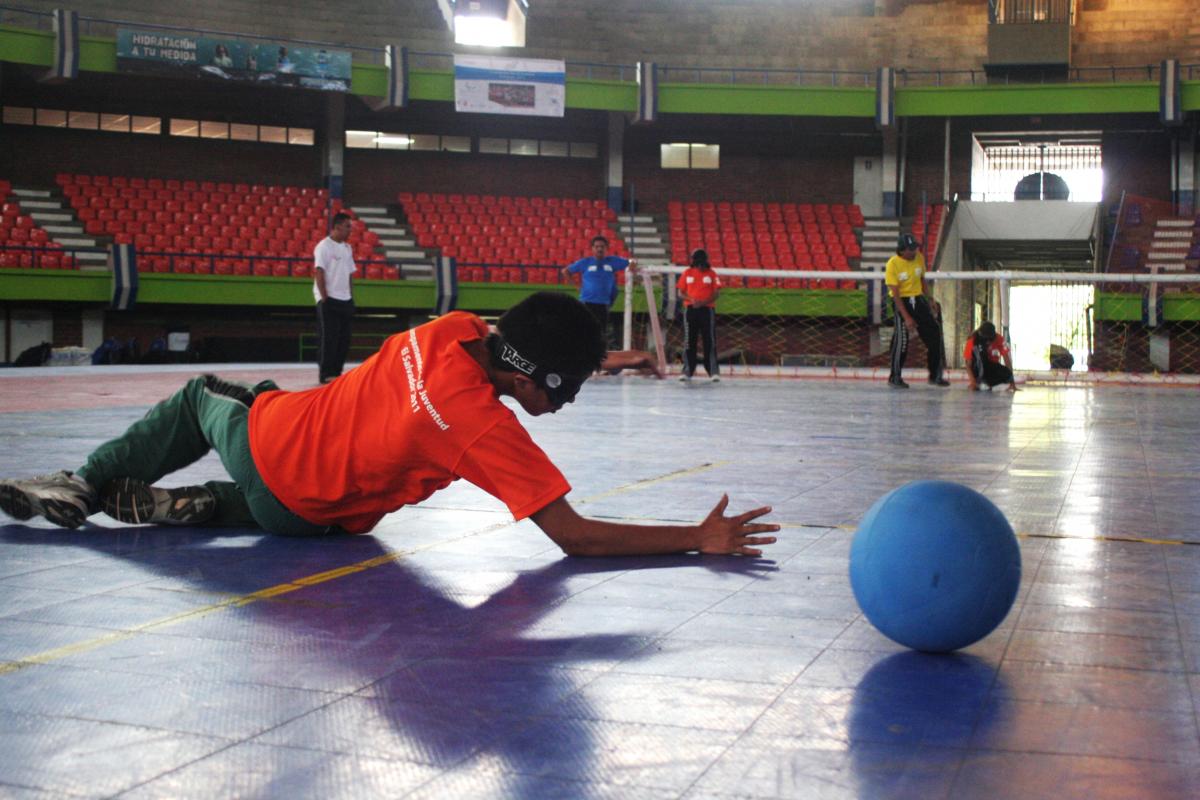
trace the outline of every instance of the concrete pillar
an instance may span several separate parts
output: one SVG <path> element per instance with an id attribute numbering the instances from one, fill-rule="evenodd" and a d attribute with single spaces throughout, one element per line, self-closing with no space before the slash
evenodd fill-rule
<path id="1" fill-rule="evenodd" d="M 344 170 L 345 130 L 345 98 L 343 94 L 335 92 L 327 92 L 325 98 L 325 110 L 324 129 L 321 143 L 322 153 L 322 164 L 324 183 L 333 199 L 342 198 Z"/>
<path id="2" fill-rule="evenodd" d="M 1176 168 L 1173 172 L 1177 183 L 1175 191 L 1178 213 L 1182 216 L 1190 216 L 1196 212 L 1196 186 L 1200 178 L 1200 159 L 1197 159 L 1197 138 L 1195 130 L 1181 132 L 1177 140 L 1176 153 Z"/>
<path id="3" fill-rule="evenodd" d="M 608 142 L 606 172 L 607 202 L 610 208 L 618 212 L 623 211 L 623 152 L 626 121 L 624 113 L 616 112 L 608 112 Z"/>
<path id="4" fill-rule="evenodd" d="M 105 313 L 103 309 L 84 309 L 81 313 L 82 337 L 82 347 L 93 351 L 99 347 L 104 340 L 104 327 Z"/>
<path id="5" fill-rule="evenodd" d="M 881 131 L 883 142 L 883 152 L 881 161 L 882 201 L 882 214 L 886 217 L 898 217 L 900 213 L 900 166 L 899 143 L 900 136 L 895 125 Z"/>
<path id="6" fill-rule="evenodd" d="M 948 116 L 944 122 L 944 142 L 943 165 L 943 183 L 941 201 L 948 201 L 950 197 L 950 173 L 951 151 L 951 120 Z"/>

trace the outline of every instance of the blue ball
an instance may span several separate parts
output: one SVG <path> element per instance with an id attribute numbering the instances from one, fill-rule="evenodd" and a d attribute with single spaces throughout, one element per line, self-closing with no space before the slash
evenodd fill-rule
<path id="1" fill-rule="evenodd" d="M 965 647 L 987 636 L 1007 615 L 1017 594 L 1021 572 L 1020 550 L 1013 530 L 1000 510 L 980 493 L 959 484 L 943 481 L 916 481 L 881 496 L 864 517 L 852 541 L 849 572 L 853 592 L 866 617 L 882 633 L 899 644 L 924 652 L 948 652 Z"/>

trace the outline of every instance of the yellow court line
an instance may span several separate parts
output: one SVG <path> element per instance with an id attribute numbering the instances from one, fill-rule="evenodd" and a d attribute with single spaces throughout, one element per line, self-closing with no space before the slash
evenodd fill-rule
<path id="1" fill-rule="evenodd" d="M 486 526 L 457 538 L 378 556 L 345 566 L 306 576 L 240 596 L 231 598 L 125 629 L 14 660 L 0 662 L 0 676 L 13 673 L 34 665 L 43 664 L 69 656 L 94 650 L 104 646 L 126 640 L 138 635 L 231 608 L 238 608 L 365 571 L 397 560 L 402 557 L 452 541 L 456 541 L 503 528 L 515 523 L 506 522 Z M 666 474 L 658 477 L 635 482 L 576 502 L 582 503 L 711 469 L 727 462 L 715 462 Z"/>
<path id="2" fill-rule="evenodd" d="M 44 664 L 64 657 L 94 650 L 104 646 L 129 639 L 139 634 L 174 625 L 187 620 L 200 618 L 221 610 L 243 607 L 259 601 L 275 598 L 298 590 L 361 572 L 396 560 L 406 554 L 402 551 L 371 558 L 354 564 L 301 578 L 190 610 L 81 642 L 74 643 L 8 662 L 0 662 L 0 675 L 9 674 L 37 664 Z"/>

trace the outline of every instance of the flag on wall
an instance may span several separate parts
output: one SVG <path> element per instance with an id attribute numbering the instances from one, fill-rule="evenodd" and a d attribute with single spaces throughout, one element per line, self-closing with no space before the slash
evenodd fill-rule
<path id="1" fill-rule="evenodd" d="M 50 82 L 70 80 L 78 77 L 80 50 L 78 12 L 56 8 L 52 13 L 53 29 L 55 35 L 53 64 L 44 78 Z"/>
<path id="2" fill-rule="evenodd" d="M 1184 113 L 1182 109 L 1180 61 L 1174 59 L 1169 59 L 1161 62 L 1160 77 L 1160 119 L 1164 125 L 1181 125 L 1184 121 Z"/>
<path id="3" fill-rule="evenodd" d="M 435 268 L 436 294 L 434 312 L 437 316 L 443 315 L 455 309 L 457 305 L 457 279 L 456 258 L 444 257 L 437 258 Z"/>
<path id="4" fill-rule="evenodd" d="M 658 114 L 658 74 L 656 62 L 637 62 L 638 108 L 634 123 L 650 123 L 656 121 Z"/>
<path id="5" fill-rule="evenodd" d="M 138 287 L 138 273 L 136 265 L 136 252 L 133 244 L 110 244 L 108 258 L 112 279 L 111 308 L 118 310 L 131 310 L 136 303 Z"/>
<path id="6" fill-rule="evenodd" d="M 877 128 L 882 129 L 893 126 L 895 122 L 895 74 L 893 68 L 887 67 L 881 67 L 877 71 L 876 124 Z"/>

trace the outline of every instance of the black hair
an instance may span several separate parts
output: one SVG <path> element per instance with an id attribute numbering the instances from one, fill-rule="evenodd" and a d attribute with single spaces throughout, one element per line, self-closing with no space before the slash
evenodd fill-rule
<path id="1" fill-rule="evenodd" d="M 498 335 L 524 358 L 542 369 L 584 378 L 598 369 L 605 356 L 606 348 L 598 323 L 582 303 L 569 295 L 552 292 L 539 292 L 529 296 L 506 311 L 497 321 Z M 514 371 L 513 366 L 497 357 L 496 341 L 489 343 L 492 367 L 506 371 Z M 494 333 L 489 339 L 498 339 Z"/>
<path id="2" fill-rule="evenodd" d="M 596 235 L 591 239 L 590 244 L 593 245 L 598 242 L 603 242 L 607 246 L 609 243 L 608 239 L 602 235 Z"/>
<path id="3" fill-rule="evenodd" d="M 707 252 L 703 249 L 695 249 L 691 256 L 691 265 L 703 269 L 709 269 L 711 265 L 710 264 Z"/>
<path id="4" fill-rule="evenodd" d="M 332 217 L 331 228 L 336 226 L 353 218 L 348 214 L 339 212 Z"/>
<path id="5" fill-rule="evenodd" d="M 989 321 L 984 321 L 977 330 L 977 337 L 981 343 L 990 343 L 996 337 L 996 329 L 993 323 Z"/>
<path id="6" fill-rule="evenodd" d="M 919 243 L 911 233 L 901 233 L 898 238 L 896 254 L 902 253 L 905 249 L 919 249 Z"/>

